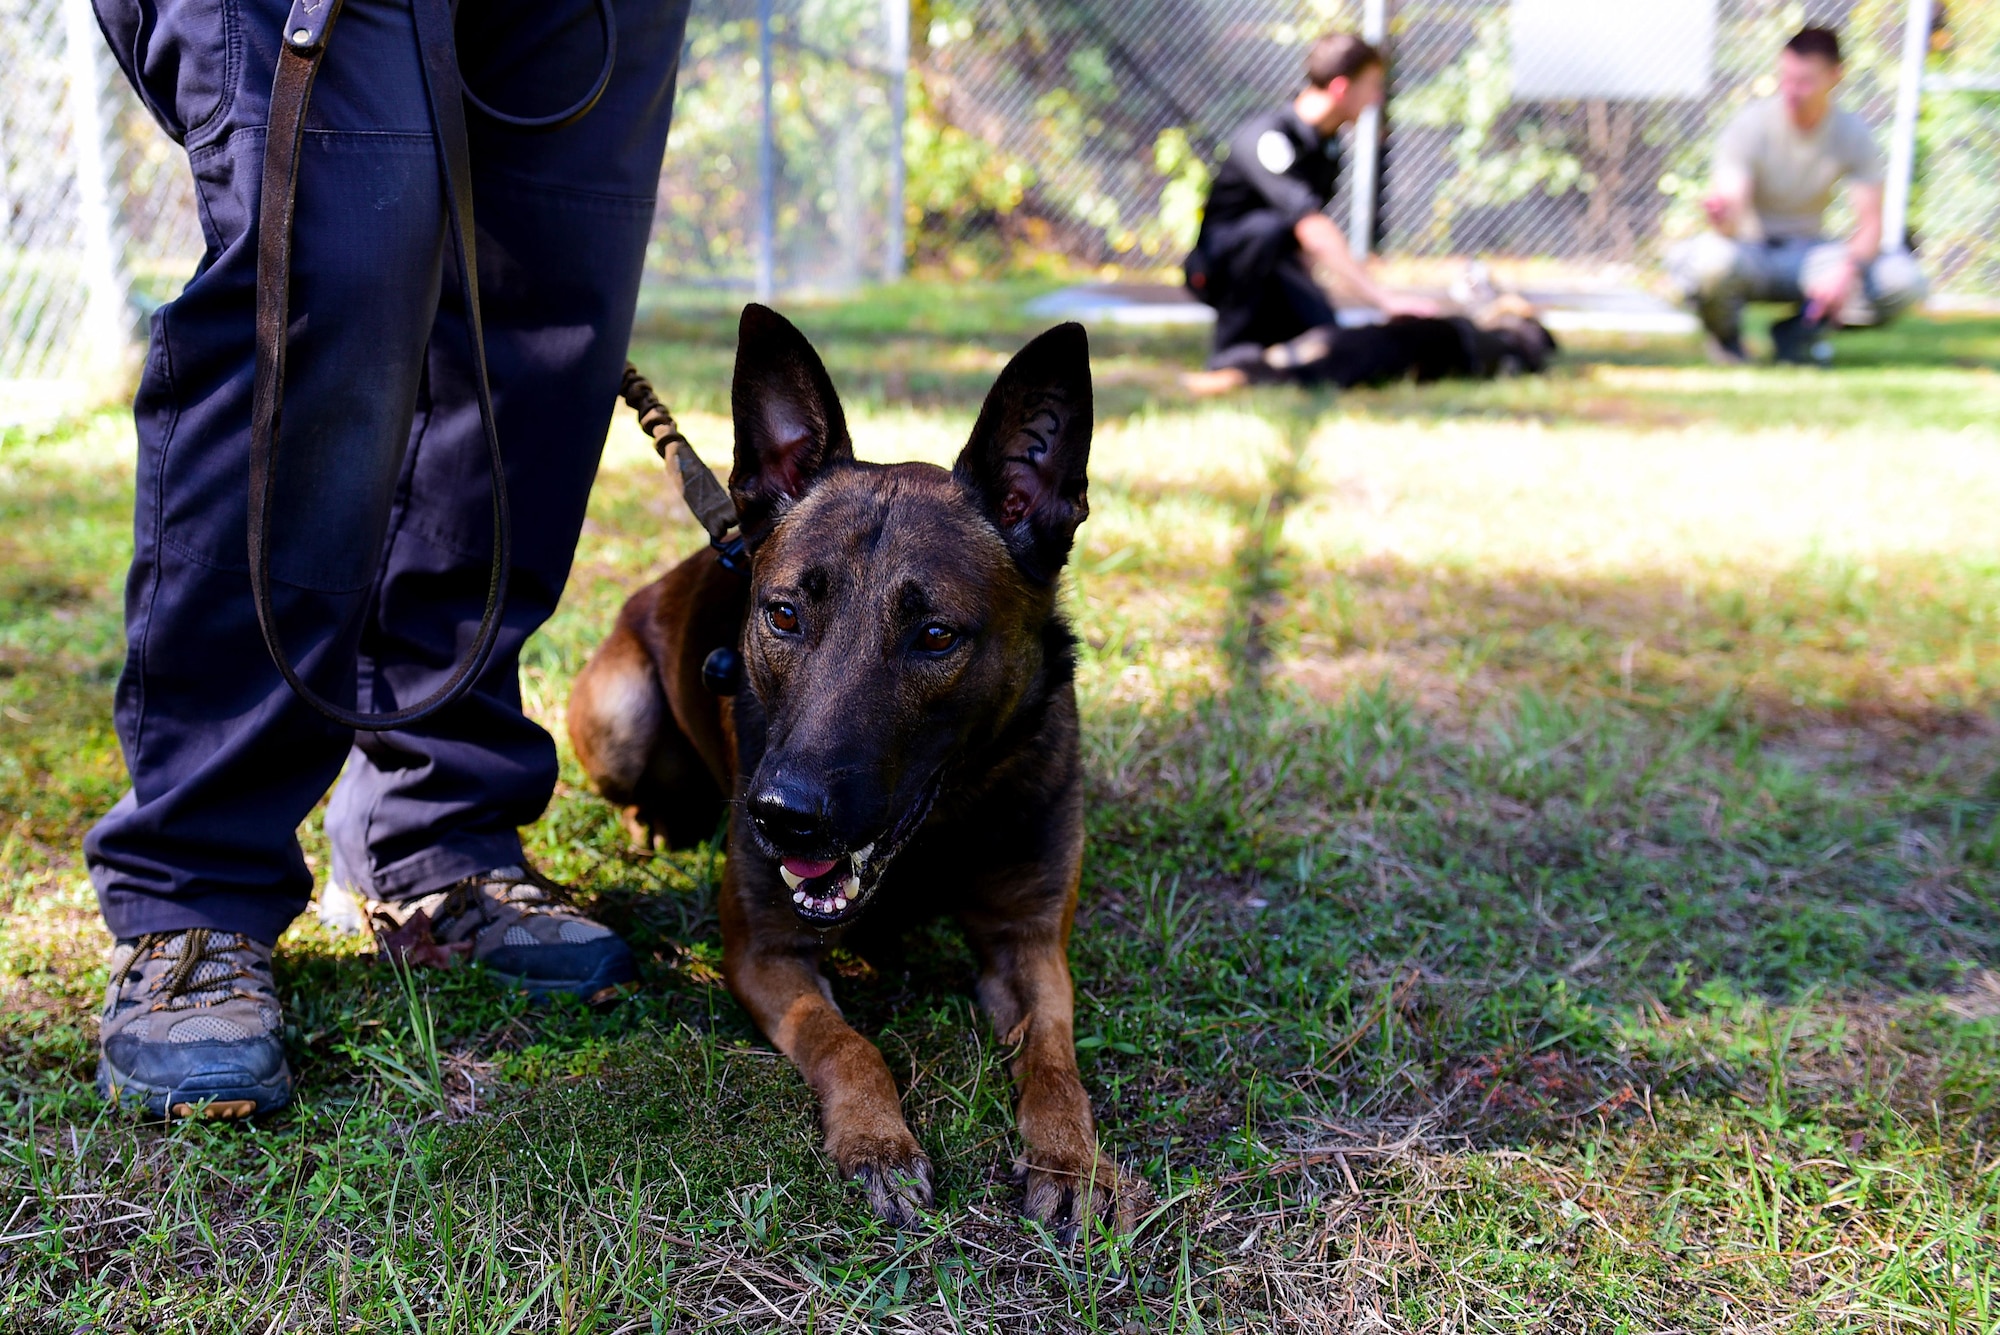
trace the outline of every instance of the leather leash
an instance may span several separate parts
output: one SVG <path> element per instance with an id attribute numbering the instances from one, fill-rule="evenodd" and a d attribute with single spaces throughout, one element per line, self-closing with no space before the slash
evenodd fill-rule
<path id="1" fill-rule="evenodd" d="M 731 498 L 681 432 L 669 409 L 662 403 L 645 377 L 628 361 L 619 392 L 638 417 L 640 426 L 647 431 L 664 462 L 669 458 L 678 475 L 682 499 L 707 533 L 720 565 L 738 575 L 747 573 L 748 565 L 742 537 L 729 532 L 738 525 L 738 516 Z"/>
<path id="2" fill-rule="evenodd" d="M 260 198 L 256 303 L 256 369 L 253 393 L 248 544 L 253 601 L 265 644 L 285 681 L 301 699 L 335 723 L 361 731 L 387 731 L 425 719 L 458 700 L 470 689 L 492 653 L 500 628 L 511 556 L 511 524 L 504 468 L 492 402 L 478 292 L 470 154 L 449 0 L 413 0 L 413 10 L 468 322 L 478 405 L 491 468 L 494 541 L 485 606 L 470 649 L 441 687 L 411 706 L 379 714 L 364 713 L 327 701 L 304 683 L 283 649 L 270 588 L 271 519 L 284 382 L 290 272 L 299 161 L 311 92 L 342 0 L 293 0 L 273 80 Z"/>
<path id="3" fill-rule="evenodd" d="M 697 454 L 645 377 L 628 361 L 621 383 L 620 394 L 637 415 L 642 429 L 647 431 L 664 462 L 669 456 L 678 476 L 682 499 L 707 533 L 721 567 L 741 579 L 747 579 L 750 565 L 742 535 L 729 530 L 740 527 L 738 513 L 726 490 Z M 745 686 L 741 655 L 733 645 L 720 645 L 707 652 L 699 673 L 706 688 L 718 696 L 734 696 Z"/>
<path id="4" fill-rule="evenodd" d="M 413 12 L 467 318 L 480 419 L 489 454 L 494 542 L 485 606 L 471 648 L 442 685 L 412 706 L 373 715 L 337 705 L 306 686 L 283 648 L 271 595 L 271 524 L 285 372 L 289 295 L 299 162 L 310 95 L 343 0 L 293 0 L 274 73 L 260 199 L 255 317 L 256 354 L 249 467 L 248 553 L 253 602 L 266 648 L 293 693 L 329 720 L 359 731 L 388 731 L 423 720 L 454 703 L 472 687 L 497 643 L 511 560 L 511 516 L 490 385 L 478 289 L 470 153 L 464 105 L 516 129 L 554 129 L 574 123 L 594 107 L 609 84 L 616 57 L 616 29 L 611 0 L 595 0 L 606 53 L 593 87 L 570 107 L 542 117 L 517 116 L 496 110 L 470 92 L 458 69 L 451 0 L 413 0 Z M 706 530 L 724 568 L 741 575 L 748 570 L 742 538 L 728 533 L 738 522 L 733 504 L 642 375 L 628 362 L 620 388 L 664 460 L 672 449 L 684 499 Z"/>
<path id="5" fill-rule="evenodd" d="M 378 714 L 363 713 L 331 703 L 304 683 L 282 646 L 270 590 L 271 519 L 285 374 L 289 287 L 300 153 L 311 92 L 343 0 L 294 0 L 285 28 L 273 80 L 260 197 L 255 318 L 256 354 L 249 470 L 248 550 L 253 602 L 266 648 L 290 688 L 315 710 L 338 724 L 361 731 L 387 731 L 421 721 L 458 700 L 472 687 L 497 643 L 511 562 L 511 517 L 488 371 L 478 290 L 470 152 L 465 113 L 466 102 L 495 121 L 520 129 L 552 129 L 570 125 L 592 110 L 608 86 L 616 62 L 616 29 L 611 0 L 596 0 L 605 53 L 597 78 L 584 97 L 558 113 L 536 117 L 510 115 L 485 104 L 465 86 L 457 62 L 452 0 L 413 0 L 413 13 L 469 329 L 479 412 L 490 461 L 494 541 L 485 606 L 470 649 L 441 687 L 409 707 Z"/>

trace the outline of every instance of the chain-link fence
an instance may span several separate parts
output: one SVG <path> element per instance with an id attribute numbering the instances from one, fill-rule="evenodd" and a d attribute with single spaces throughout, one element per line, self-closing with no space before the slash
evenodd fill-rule
<path id="1" fill-rule="evenodd" d="M 904 261 L 899 140 L 908 55 L 908 4 L 896 0 L 697 0 L 685 47 L 672 136 L 647 263 L 652 282 L 824 292 L 901 274 Z M 0 423 L 43 417 L 91 399 L 123 378 L 147 316 L 192 274 L 205 248 L 185 157 L 154 123 L 115 67 L 86 0 L 0 0 L 0 282 Z M 772 70 L 767 100 L 759 70 Z"/>
<path id="2" fill-rule="evenodd" d="M 118 74 L 86 0 L 0 0 L 0 155 L 0 419 L 29 416 L 85 398 L 120 373 L 143 312 L 170 296 L 191 271 L 202 250 L 188 170 L 176 147 L 163 136 Z"/>
<path id="3" fill-rule="evenodd" d="M 1393 256 L 1489 255 L 1556 260 L 1586 267 L 1652 264 L 1667 241 L 1694 228 L 1714 138 L 1725 118 L 1768 86 L 1776 49 L 1807 20 L 1839 28 L 1849 56 L 1843 100 L 1889 138 L 1910 0 L 1714 0 L 1713 65 L 1699 96 L 1516 98 L 1511 22 L 1524 0 L 746 0 L 695 0 L 649 262 L 652 282 L 798 291 L 840 289 L 902 270 L 962 275 L 1107 265 L 1167 271 L 1190 244 L 1216 152 L 1242 118 L 1295 92 L 1306 46 L 1327 29 L 1380 27 L 1393 67 L 1374 217 L 1374 248 Z M 185 164 L 117 76 L 84 0 L 0 0 L 0 321 L 0 421 L 75 401 L 123 364 L 142 318 L 192 272 L 203 248 Z M 1910 236 L 1942 294 L 2000 296 L 2000 0 L 1940 2 L 1915 138 Z M 1345 184 L 1336 216 L 1353 218 Z"/>
<path id="4" fill-rule="evenodd" d="M 1304 47 L 1322 31 L 1369 27 L 1364 0 L 1186 0 L 1171 7 L 1120 0 L 937 0 L 919 52 L 925 114 L 962 132 L 985 155 L 978 172 L 930 173 L 912 150 L 913 200 L 936 204 L 916 233 L 920 256 L 965 249 L 989 258 L 1044 253 L 1051 244 L 1085 263 L 1143 263 L 1174 259 L 1191 241 L 1210 167 L 1230 133 L 1249 113 L 1281 104 L 1301 87 Z M 1545 99 L 1514 97 L 1513 0 L 1395 0 L 1376 6 L 1393 67 L 1372 236 L 1375 250 L 1398 255 L 1501 255 L 1599 263 L 1656 261 L 1665 242 L 1696 229 L 1715 136 L 1747 99 L 1770 92 L 1776 50 L 1804 22 L 1824 24 L 1842 32 L 1848 74 L 1839 99 L 1884 135 L 1895 103 L 1908 0 L 1718 0 L 1714 14 L 1712 71 L 1700 96 Z M 1950 211 L 1962 238 L 1973 219 L 1962 202 L 2000 178 L 2000 147 L 1989 90 L 1933 94 L 1920 163 L 1921 208 Z M 1952 5 L 1944 31 L 1955 38 L 1938 64 L 2000 66 L 1990 3 Z M 1984 260 L 1961 246 L 1939 276 L 1947 288 L 1964 277 L 1991 286 L 1992 242 Z M 1351 217 L 1352 169 L 1333 210 L 1345 222 Z M 977 182 L 1006 182 L 1007 190 L 980 192 Z"/>
<path id="5" fill-rule="evenodd" d="M 1933 54 L 1926 76 L 1917 133 L 1911 205 L 1912 238 L 1941 295 L 1975 298 L 2000 297 L 2000 2 L 1984 0 L 1980 3 L 1951 3 L 1933 34 Z"/>

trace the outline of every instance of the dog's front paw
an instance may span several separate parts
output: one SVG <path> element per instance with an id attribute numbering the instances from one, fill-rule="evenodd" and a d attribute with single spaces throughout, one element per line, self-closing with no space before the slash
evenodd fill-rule
<path id="1" fill-rule="evenodd" d="M 1087 1153 L 1032 1152 L 1028 1163 L 1023 1211 L 1028 1219 L 1050 1227 L 1065 1247 L 1074 1240 L 1080 1223 L 1103 1220 L 1121 1237 L 1134 1231 L 1140 1205 L 1148 1196 L 1143 1179 L 1121 1173 L 1115 1162 L 1093 1146 Z"/>
<path id="2" fill-rule="evenodd" d="M 904 1142 L 867 1142 L 843 1147 L 835 1156 L 843 1176 L 859 1183 L 866 1190 L 871 1210 L 885 1222 L 899 1229 L 915 1226 L 933 1202 L 931 1163 L 911 1137 Z"/>

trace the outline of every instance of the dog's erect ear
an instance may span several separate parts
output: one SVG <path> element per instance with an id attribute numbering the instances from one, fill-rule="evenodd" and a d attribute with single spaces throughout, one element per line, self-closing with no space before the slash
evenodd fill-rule
<path id="1" fill-rule="evenodd" d="M 954 466 L 954 475 L 973 488 L 1022 570 L 1039 583 L 1052 581 L 1068 557 L 1076 528 L 1088 514 L 1087 468 L 1093 424 L 1093 407 L 1087 338 L 1082 324 L 1066 323 L 1041 334 L 1013 358 L 990 391 L 967 444 Z"/>
<path id="2" fill-rule="evenodd" d="M 782 502 L 800 497 L 828 464 L 853 458 L 851 442 L 839 400 L 821 360 L 805 337 L 784 316 L 753 302 L 742 313 L 732 392 L 735 446 L 729 486 L 746 543 L 754 548 L 766 535 L 773 512 Z"/>

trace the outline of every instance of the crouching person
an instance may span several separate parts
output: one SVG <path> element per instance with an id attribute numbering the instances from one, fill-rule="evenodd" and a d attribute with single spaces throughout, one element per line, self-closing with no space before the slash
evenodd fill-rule
<path id="1" fill-rule="evenodd" d="M 1314 266 L 1332 274 L 1360 300 L 1390 315 L 1437 315 L 1436 302 L 1379 286 L 1353 255 L 1342 232 L 1325 211 L 1333 197 L 1341 158 L 1337 133 L 1382 101 L 1385 83 L 1384 59 L 1377 49 L 1352 35 L 1335 33 L 1314 44 L 1307 61 L 1307 85 L 1288 104 L 1250 119 L 1231 139 L 1228 156 L 1218 165 L 1195 247 L 1185 263 L 1189 290 L 1217 311 L 1211 371 L 1254 361 L 1264 350 L 1335 323 L 1334 305 L 1313 275 Z"/>
<path id="2" fill-rule="evenodd" d="M 1727 365 L 1748 361 L 1742 340 L 1742 312 L 1748 301 L 1796 302 L 1799 308 L 1771 329 L 1777 362 L 1828 364 L 1833 353 L 1827 335 L 1841 327 L 1884 323 L 1923 298 L 1928 287 L 1914 260 L 1904 252 L 1883 253 L 1883 157 L 1861 116 L 1832 104 L 1843 70 L 1838 38 L 1829 28 L 1806 28 L 1791 38 L 1779 55 L 1777 95 L 1751 103 L 1733 118 L 1720 138 L 1710 195 L 1703 202 L 1713 230 L 1675 246 L 1668 256 L 1668 269 L 1706 328 L 1712 358 Z M 1824 214 L 1843 179 L 1848 189 L 1856 224 L 1845 241 L 1825 236 Z"/>

